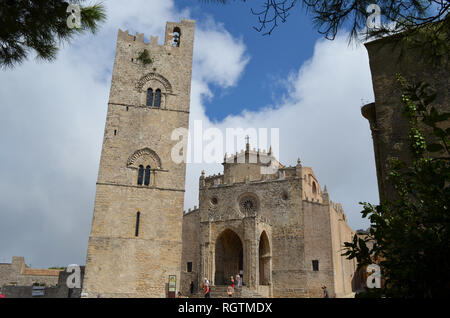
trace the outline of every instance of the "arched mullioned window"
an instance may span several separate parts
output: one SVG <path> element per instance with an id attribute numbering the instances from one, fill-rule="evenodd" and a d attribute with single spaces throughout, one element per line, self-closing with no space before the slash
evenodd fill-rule
<path id="1" fill-rule="evenodd" d="M 138 177 L 138 185 L 142 185 L 143 183 L 144 172 L 144 168 L 143 165 L 141 165 L 139 166 Z"/>
<path id="2" fill-rule="evenodd" d="M 145 176 L 144 185 L 148 186 L 150 183 L 150 166 L 147 166 L 145 170 Z"/>
<path id="3" fill-rule="evenodd" d="M 149 106 L 153 106 L 153 89 L 149 88 L 147 91 L 147 98 L 146 105 Z"/>
<path id="4" fill-rule="evenodd" d="M 156 107 L 160 107 L 161 103 L 161 90 L 159 89 L 157 89 L 155 94 L 155 98 L 154 105 Z"/>
<path id="5" fill-rule="evenodd" d="M 180 43 L 181 31 L 179 27 L 175 27 L 173 31 L 172 42 L 172 46 L 177 47 L 181 46 L 180 45 Z"/>

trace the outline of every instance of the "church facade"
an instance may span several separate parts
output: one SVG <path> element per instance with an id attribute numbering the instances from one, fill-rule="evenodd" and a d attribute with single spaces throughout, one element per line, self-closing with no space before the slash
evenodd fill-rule
<path id="1" fill-rule="evenodd" d="M 323 293 L 321 286 L 327 286 L 331 296 L 340 297 L 351 295 L 354 289 L 356 265 L 355 259 L 350 261 L 341 256 L 343 243 L 352 240 L 355 233 L 347 223 L 346 217 L 341 205 L 330 200 L 326 187 L 322 189 L 312 169 L 302 165 L 300 161 L 294 167 L 284 167 L 270 152 L 252 149 L 247 142 L 246 149 L 235 155 L 224 159 L 224 173 L 207 177 L 203 173 L 199 180 L 199 207 L 183 215 L 182 291 L 187 294 L 191 282 L 199 286 L 206 277 L 215 286 L 230 284 L 231 276 L 238 274 L 243 278 L 244 287 L 263 297 L 321 297 Z"/>
<path id="2" fill-rule="evenodd" d="M 164 44 L 159 45 L 157 37 L 151 37 L 149 43 L 144 42 L 144 34 L 129 35 L 127 31 L 119 30 L 96 192 L 92 224 L 88 247 L 82 297 L 162 297 L 173 296 L 177 290 L 187 294 L 192 281 L 199 289 L 203 278 L 208 278 L 214 286 L 227 285 L 230 277 L 239 273 L 243 278 L 244 287 L 258 296 L 273 297 L 321 297 L 323 284 L 327 286 L 331 296 L 344 296 L 351 293 L 356 263 L 341 256 L 343 242 L 351 240 L 354 233 L 348 225 L 342 207 L 330 200 L 326 188 L 322 189 L 311 168 L 303 166 L 299 160 L 295 167 L 287 167 L 278 162 L 271 151 L 251 150 L 248 141 L 245 151 L 224 159 L 224 173 L 217 176 L 199 176 L 199 209 L 183 213 L 186 167 L 185 161 L 177 164 L 173 159 L 173 150 L 178 141 L 172 140 L 172 132 L 179 128 L 188 129 L 195 22 L 191 20 L 184 20 L 179 23 L 167 22 Z"/>

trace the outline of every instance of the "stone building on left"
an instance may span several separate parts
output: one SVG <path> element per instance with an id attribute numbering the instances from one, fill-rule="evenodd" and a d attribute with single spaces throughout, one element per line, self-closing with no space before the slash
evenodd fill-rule
<path id="1" fill-rule="evenodd" d="M 81 288 L 69 288 L 66 283 L 69 276 L 71 274 L 62 269 L 39 269 L 31 268 L 26 265 L 24 257 L 13 256 L 11 263 L 0 263 L 0 294 L 4 295 L 8 298 L 29 298 L 33 297 L 46 298 L 79 298 L 81 294 Z M 82 284 L 84 276 L 84 265 L 80 269 L 80 279 Z"/>

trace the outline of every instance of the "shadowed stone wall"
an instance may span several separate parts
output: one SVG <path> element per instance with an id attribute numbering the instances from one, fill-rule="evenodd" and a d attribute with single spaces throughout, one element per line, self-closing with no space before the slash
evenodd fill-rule
<path id="1" fill-rule="evenodd" d="M 393 189 L 388 180 L 390 169 L 390 159 L 396 158 L 407 162 L 411 161 L 408 136 L 409 130 L 409 121 L 402 116 L 401 89 L 396 77 L 398 73 L 411 82 L 417 82 L 424 81 L 431 85 L 437 92 L 437 97 L 434 106 L 441 111 L 450 111 L 449 99 L 450 95 L 450 65 L 433 65 L 429 59 L 424 58 L 422 48 L 408 49 L 402 53 L 400 46 L 391 38 L 387 38 L 370 42 L 365 44 L 368 51 L 375 99 L 375 103 L 368 104 L 362 108 L 362 115 L 369 120 L 373 140 L 380 197 L 381 201 L 392 199 Z M 450 128 L 450 122 L 443 123 L 443 128 Z M 430 137 L 430 130 L 425 131 Z"/>

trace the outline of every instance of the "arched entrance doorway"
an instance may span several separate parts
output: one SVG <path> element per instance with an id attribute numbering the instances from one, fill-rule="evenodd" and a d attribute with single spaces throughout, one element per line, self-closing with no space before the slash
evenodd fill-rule
<path id="1" fill-rule="evenodd" d="M 243 245 L 238 235 L 231 230 L 227 229 L 217 239 L 215 247 L 215 279 L 214 281 L 215 285 L 224 285 L 228 284 L 231 276 L 235 277 L 237 273 L 242 273 L 243 269 Z"/>
<path id="2" fill-rule="evenodd" d="M 270 265 L 271 257 L 269 241 L 268 237 L 265 231 L 263 231 L 260 237 L 259 244 L 259 285 L 270 285 L 270 270 L 271 272 Z"/>

